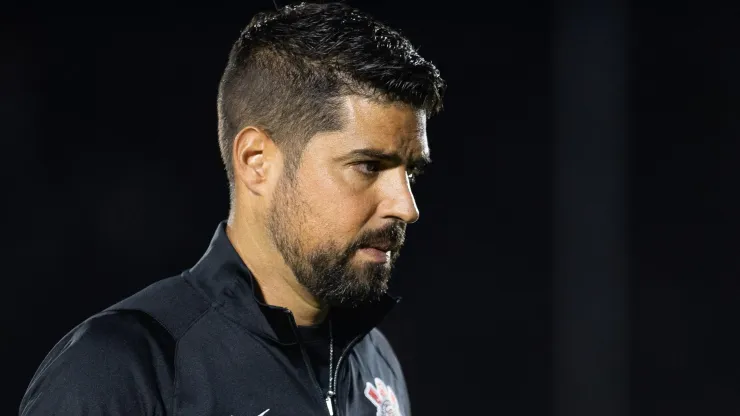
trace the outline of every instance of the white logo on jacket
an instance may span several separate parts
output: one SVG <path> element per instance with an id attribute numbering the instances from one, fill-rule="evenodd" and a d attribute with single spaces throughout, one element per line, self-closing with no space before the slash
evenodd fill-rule
<path id="1" fill-rule="evenodd" d="M 364 392 L 365 396 L 376 406 L 377 410 L 376 416 L 402 416 L 398 401 L 392 389 L 388 386 L 379 378 L 374 378 L 375 386 L 369 382 L 367 382 Z"/>

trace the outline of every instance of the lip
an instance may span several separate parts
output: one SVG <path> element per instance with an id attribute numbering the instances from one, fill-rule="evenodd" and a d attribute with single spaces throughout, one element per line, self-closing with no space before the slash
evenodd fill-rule
<path id="1" fill-rule="evenodd" d="M 380 240 L 363 245 L 362 249 L 363 248 L 371 248 L 384 252 L 390 251 L 394 251 L 397 247 L 390 241 L 386 241 Z"/>
<path id="2" fill-rule="evenodd" d="M 375 246 L 371 246 L 367 248 L 372 248 L 382 252 L 391 251 L 391 246 L 389 245 L 379 245 Z"/>

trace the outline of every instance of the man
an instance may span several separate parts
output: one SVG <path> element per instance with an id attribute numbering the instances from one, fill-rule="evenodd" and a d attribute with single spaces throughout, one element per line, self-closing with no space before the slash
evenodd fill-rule
<path id="1" fill-rule="evenodd" d="M 410 184 L 430 155 L 425 131 L 427 118 L 440 110 L 444 84 L 435 66 L 421 58 L 405 38 L 363 13 L 341 4 L 303 4 L 256 15 L 235 43 L 221 81 L 218 98 L 219 143 L 231 189 L 230 218 L 219 225 L 207 252 L 193 268 L 157 283 L 79 324 L 53 348 L 34 376 L 19 409 L 22 415 L 270 415 L 410 415 L 409 400 L 401 368 L 388 342 L 376 328 L 395 302 L 386 292 L 391 267 L 403 243 L 406 225 L 419 219 Z"/>

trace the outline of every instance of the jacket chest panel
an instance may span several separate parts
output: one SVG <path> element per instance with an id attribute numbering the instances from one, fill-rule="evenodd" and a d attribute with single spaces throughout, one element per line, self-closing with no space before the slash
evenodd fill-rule
<path id="1" fill-rule="evenodd" d="M 298 345 L 279 346 L 261 338 L 239 331 L 217 329 L 215 324 L 213 337 L 201 332 L 197 339 L 183 339 L 178 347 L 176 379 L 176 416 L 243 416 L 259 415 L 270 416 L 283 416 L 306 415 L 326 416 L 326 408 L 309 376 Z"/>

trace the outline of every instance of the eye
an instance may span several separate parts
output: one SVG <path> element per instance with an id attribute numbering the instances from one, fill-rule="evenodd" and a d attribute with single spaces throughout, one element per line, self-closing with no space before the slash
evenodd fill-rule
<path id="1" fill-rule="evenodd" d="M 367 176 L 375 176 L 381 169 L 380 163 L 376 161 L 363 161 L 355 164 L 354 166 L 356 170 L 363 174 Z"/>

